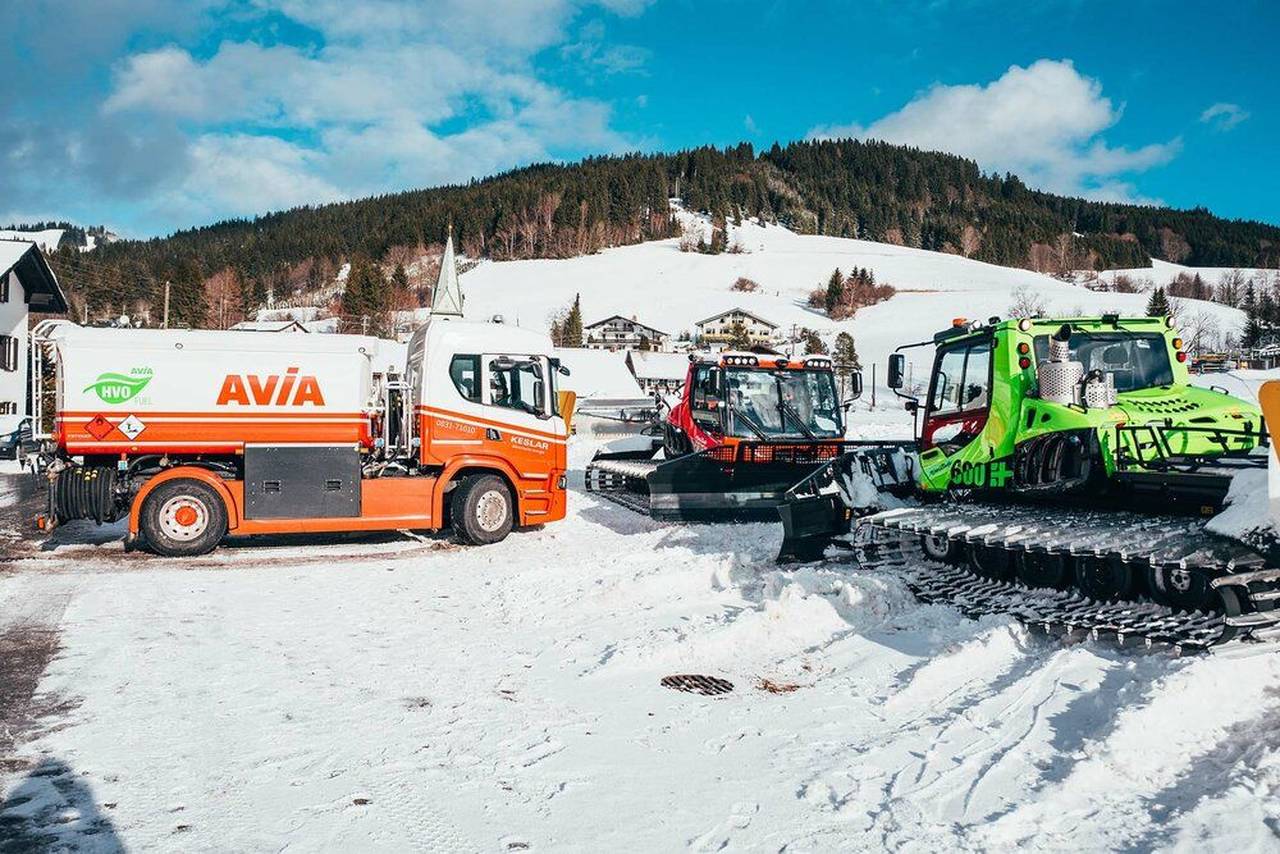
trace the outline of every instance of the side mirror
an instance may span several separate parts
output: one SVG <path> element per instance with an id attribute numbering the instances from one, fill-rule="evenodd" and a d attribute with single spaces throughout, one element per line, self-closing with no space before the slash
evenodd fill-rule
<path id="1" fill-rule="evenodd" d="M 892 389 L 897 390 L 902 388 L 904 383 L 905 367 L 905 356 L 900 353 L 894 353 L 889 356 L 887 385 Z"/>
<path id="2" fill-rule="evenodd" d="M 860 398 L 863 392 L 863 377 L 861 371 L 853 371 L 850 377 L 851 385 L 851 399 L 856 400 Z"/>

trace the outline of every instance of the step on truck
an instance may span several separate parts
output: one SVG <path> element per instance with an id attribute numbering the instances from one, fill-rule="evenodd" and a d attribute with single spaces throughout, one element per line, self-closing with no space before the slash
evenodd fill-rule
<path id="1" fill-rule="evenodd" d="M 503 539 L 513 528 L 557 521 L 566 515 L 566 419 L 560 412 L 573 401 L 556 390 L 561 368 L 546 336 L 499 324 L 435 320 L 418 329 L 406 345 L 367 336 L 173 330 L 97 329 L 63 323 L 42 325 L 33 334 L 33 402 L 50 484 L 45 529 L 79 518 L 105 523 L 127 520 L 126 547 L 142 545 L 164 556 L 190 556 L 210 552 L 228 535 L 452 529 L 466 544 L 489 544 Z"/>

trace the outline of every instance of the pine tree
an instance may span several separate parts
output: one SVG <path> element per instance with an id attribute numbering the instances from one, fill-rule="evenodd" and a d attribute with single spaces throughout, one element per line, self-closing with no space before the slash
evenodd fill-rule
<path id="1" fill-rule="evenodd" d="M 834 364 L 834 370 L 839 381 L 839 392 L 842 398 L 850 391 L 852 385 L 851 378 L 855 372 L 860 371 L 861 367 L 853 338 L 848 332 L 840 332 L 835 340 L 832 356 Z"/>
<path id="2" fill-rule="evenodd" d="M 843 298 L 845 286 L 845 279 L 839 268 L 835 268 L 829 278 L 827 284 L 825 306 L 828 315 L 832 314 L 841 303 Z"/>
<path id="3" fill-rule="evenodd" d="M 580 294 L 575 294 L 575 299 L 564 323 L 563 334 L 563 346 L 577 348 L 583 347 L 583 324 L 580 303 Z"/>
<path id="4" fill-rule="evenodd" d="M 737 351 L 744 351 L 749 350 L 753 343 L 746 327 L 741 321 L 735 321 L 732 325 L 729 332 L 729 339 L 727 343 L 729 349 Z"/>
<path id="5" fill-rule="evenodd" d="M 827 347 L 816 331 L 807 328 L 802 331 L 801 336 L 805 346 L 804 355 L 826 355 L 828 351 Z"/>
<path id="6" fill-rule="evenodd" d="M 396 267 L 391 277 L 391 286 L 397 290 L 407 290 L 409 286 L 409 282 L 407 274 L 402 263 L 397 263 Z"/>
<path id="7" fill-rule="evenodd" d="M 365 256 L 356 256 L 352 260 L 341 304 L 344 331 L 359 334 L 382 335 L 389 333 L 388 295 L 385 281 L 380 270 Z"/>
<path id="8" fill-rule="evenodd" d="M 861 368 L 853 337 L 847 332 L 841 332 L 836 336 L 833 354 L 833 360 L 836 366 L 837 373 L 844 372 L 843 376 L 847 376 L 853 371 Z"/>
<path id="9" fill-rule="evenodd" d="M 1263 323 L 1255 311 L 1250 311 L 1247 316 L 1246 324 L 1241 341 L 1242 346 L 1247 349 L 1253 348 L 1259 346 L 1265 337 L 1266 331 Z"/>
<path id="10" fill-rule="evenodd" d="M 1172 311 L 1163 287 L 1157 287 L 1153 289 L 1146 308 L 1146 315 L 1150 317 L 1161 317 L 1168 316 Z"/>

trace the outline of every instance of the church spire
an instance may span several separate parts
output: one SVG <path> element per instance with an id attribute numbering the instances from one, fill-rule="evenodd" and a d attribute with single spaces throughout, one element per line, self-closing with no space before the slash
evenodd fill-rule
<path id="1" fill-rule="evenodd" d="M 461 318 L 463 314 L 463 298 L 458 279 L 452 236 L 452 225 L 450 221 L 447 240 L 439 275 L 432 297 L 432 317 L 452 316 Z"/>

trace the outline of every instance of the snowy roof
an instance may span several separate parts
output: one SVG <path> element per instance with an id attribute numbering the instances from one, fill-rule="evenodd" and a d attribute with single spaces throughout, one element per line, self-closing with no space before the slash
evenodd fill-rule
<path id="1" fill-rule="evenodd" d="M 561 387 L 575 392 L 580 399 L 633 399 L 645 397 L 644 393 L 627 367 L 624 354 L 619 352 L 578 348 L 556 348 L 552 355 L 570 370 L 570 375 L 559 380 Z"/>
<path id="2" fill-rule="evenodd" d="M 11 240 L 31 242 L 36 244 L 46 251 L 53 252 L 59 248 L 64 231 L 63 229 L 46 229 L 38 231 L 28 231 L 0 230 L 0 240 Z"/>
<path id="3" fill-rule="evenodd" d="M 686 354 L 645 351 L 630 351 L 627 357 L 633 373 L 639 379 L 682 381 L 686 378 L 690 360 Z"/>
<path id="4" fill-rule="evenodd" d="M 10 271 L 15 272 L 26 293 L 26 302 L 33 310 L 48 313 L 64 313 L 67 309 L 66 299 L 51 268 L 34 242 L 19 240 L 0 239 L 0 277 L 8 275 Z"/>
<path id="5" fill-rule="evenodd" d="M 634 317 L 630 318 L 616 314 L 586 326 L 585 325 L 584 330 L 590 330 L 595 329 L 609 323 L 614 320 L 620 320 L 664 336 L 670 334 L 638 321 Z"/>
<path id="6" fill-rule="evenodd" d="M 695 325 L 701 326 L 732 314 L 739 314 L 753 319 L 758 322 L 771 328 L 777 328 L 778 324 L 769 321 L 753 313 L 740 308 L 733 308 L 710 317 L 703 320 L 697 321 Z"/>
<path id="7" fill-rule="evenodd" d="M 276 321 L 243 321 L 230 327 L 231 330 L 240 331 L 281 332 L 306 332 L 310 331 L 307 327 L 295 320 L 280 320 Z"/>

